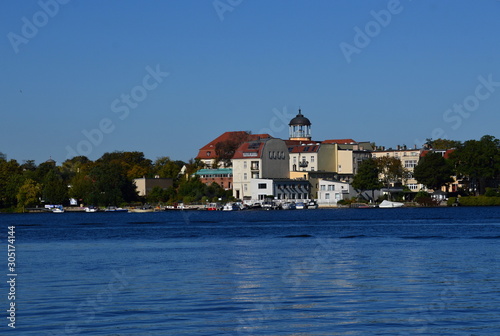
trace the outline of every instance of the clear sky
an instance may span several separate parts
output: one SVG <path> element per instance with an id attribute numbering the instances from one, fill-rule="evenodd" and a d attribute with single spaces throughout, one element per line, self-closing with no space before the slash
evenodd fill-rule
<path id="1" fill-rule="evenodd" d="M 163 155 L 184 161 L 196 156 L 198 149 L 225 131 L 249 130 L 255 133 L 266 132 L 281 138 L 288 138 L 288 121 L 300 109 L 312 121 L 312 133 L 315 140 L 350 138 L 388 147 L 419 144 L 427 138 L 445 137 L 456 140 L 478 139 L 486 133 L 500 138 L 500 0 L 469 1 L 459 0 L 428 1 L 238 0 L 127 1 L 67 0 L 16 1 L 6 0 L 0 3 L 0 113 L 0 151 L 19 161 L 33 159 L 40 163 L 51 157 L 59 163 L 80 153 L 94 160 L 109 151 L 142 151 L 152 160 Z"/>

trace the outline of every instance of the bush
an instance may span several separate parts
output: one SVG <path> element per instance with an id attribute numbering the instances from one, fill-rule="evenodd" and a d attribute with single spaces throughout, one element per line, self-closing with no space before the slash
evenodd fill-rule
<path id="1" fill-rule="evenodd" d="M 447 201 L 447 206 L 453 206 L 456 202 L 457 204 L 457 197 L 449 197 Z"/>
<path id="2" fill-rule="evenodd" d="M 468 196 L 464 197 L 461 197 L 457 200 L 459 200 L 459 204 L 463 206 L 499 206 L 500 204 L 500 197 L 475 196 Z"/>
<path id="3" fill-rule="evenodd" d="M 415 197 L 414 201 L 417 203 L 421 206 L 438 206 L 440 202 L 432 198 L 432 196 L 427 192 L 423 191 L 419 191 Z"/>
<path id="4" fill-rule="evenodd" d="M 490 188 L 486 188 L 486 192 L 485 192 L 484 196 L 489 197 L 496 197 L 500 196 L 500 195 L 496 189 Z"/>

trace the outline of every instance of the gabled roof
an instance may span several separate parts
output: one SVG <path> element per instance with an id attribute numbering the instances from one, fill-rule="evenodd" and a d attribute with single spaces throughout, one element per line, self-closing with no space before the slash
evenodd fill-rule
<path id="1" fill-rule="evenodd" d="M 219 143 L 227 141 L 232 141 L 241 142 L 250 141 L 272 137 L 268 134 L 250 134 L 245 131 L 233 131 L 231 132 L 226 132 L 224 133 L 201 148 L 196 158 L 201 159 L 214 159 L 217 157 L 215 152 L 216 146 Z"/>
<path id="2" fill-rule="evenodd" d="M 247 142 L 243 143 L 235 152 L 233 159 L 240 159 L 257 158 L 261 158 L 262 154 L 262 149 L 264 148 L 265 142 L 263 141 L 257 140 L 259 141 L 255 141 Z"/>

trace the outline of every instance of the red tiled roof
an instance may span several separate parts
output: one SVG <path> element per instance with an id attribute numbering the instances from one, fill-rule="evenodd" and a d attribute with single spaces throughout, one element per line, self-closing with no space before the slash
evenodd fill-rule
<path id="1" fill-rule="evenodd" d="M 332 139 L 330 140 L 326 140 L 322 142 L 324 143 L 328 143 L 347 144 L 358 143 L 355 140 L 351 139 Z"/>
<path id="2" fill-rule="evenodd" d="M 241 145 L 240 146 L 235 152 L 233 159 L 241 159 L 256 158 L 260 158 L 262 154 L 262 150 L 264 146 L 265 143 L 261 141 L 254 141 L 250 142 L 246 142 Z"/>
<path id="3" fill-rule="evenodd" d="M 307 144 L 305 145 L 301 145 L 289 146 L 289 152 L 292 153 L 313 153 L 318 151 L 320 147 L 320 146 L 315 143 L 311 145 Z M 290 150 L 291 148 L 291 152 Z"/>
<path id="4" fill-rule="evenodd" d="M 217 157 L 215 151 L 216 146 L 218 143 L 230 140 L 239 141 L 252 141 L 265 138 L 269 138 L 272 137 L 268 134 L 249 134 L 244 131 L 234 131 L 232 132 L 226 132 L 222 134 L 218 137 L 207 144 L 200 149 L 198 154 L 196 158 L 201 159 L 213 159 Z"/>

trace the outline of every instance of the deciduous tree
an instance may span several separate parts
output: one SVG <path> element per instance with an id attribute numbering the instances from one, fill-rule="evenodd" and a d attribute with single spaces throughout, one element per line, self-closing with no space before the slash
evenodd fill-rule
<path id="1" fill-rule="evenodd" d="M 453 181 L 452 175 L 454 174 L 451 164 L 438 152 L 429 152 L 419 160 L 418 165 L 414 169 L 414 176 L 417 181 L 430 189 L 436 190 L 440 190 L 443 185 Z"/>

